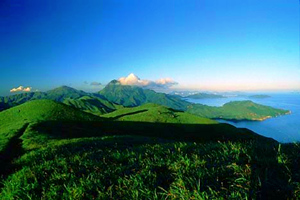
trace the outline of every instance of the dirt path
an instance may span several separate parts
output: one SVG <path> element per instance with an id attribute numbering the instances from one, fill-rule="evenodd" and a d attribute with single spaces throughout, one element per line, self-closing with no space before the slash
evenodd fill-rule
<path id="1" fill-rule="evenodd" d="M 23 155 L 25 151 L 24 150 L 22 147 L 22 139 L 19 138 L 23 135 L 29 124 L 27 122 L 9 142 L 6 149 L 1 153 L 0 154 L 0 178 L 5 178 L 12 173 L 15 169 L 15 167 L 13 163 L 13 160 Z M 0 182 L 0 186 L 1 188 L 1 184 Z"/>

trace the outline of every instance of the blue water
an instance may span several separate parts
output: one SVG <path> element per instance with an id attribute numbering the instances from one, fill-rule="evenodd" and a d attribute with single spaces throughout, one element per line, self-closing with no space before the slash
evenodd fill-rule
<path id="1" fill-rule="evenodd" d="M 232 101 L 250 100 L 256 103 L 284 109 L 289 110 L 292 112 L 291 114 L 268 119 L 264 121 L 246 121 L 234 122 L 223 120 L 219 120 L 217 121 L 228 123 L 233 125 L 237 127 L 247 128 L 261 135 L 272 138 L 280 142 L 300 142 L 300 94 L 294 93 L 288 93 L 284 94 L 283 93 L 279 94 L 267 94 L 272 97 L 261 99 L 248 98 L 247 96 L 241 97 L 232 97 L 216 99 L 185 99 L 188 101 L 194 103 L 198 103 L 207 105 L 212 106 L 221 106 L 226 103 Z"/>

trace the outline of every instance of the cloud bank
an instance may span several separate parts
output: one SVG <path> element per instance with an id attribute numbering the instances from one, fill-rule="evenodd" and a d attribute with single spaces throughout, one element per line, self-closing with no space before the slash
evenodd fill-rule
<path id="1" fill-rule="evenodd" d="M 26 92 L 30 92 L 32 88 L 33 87 L 26 87 L 20 86 L 16 88 L 12 88 L 10 91 L 11 93 L 16 92 L 22 92 L 20 91 Z"/>
<path id="2" fill-rule="evenodd" d="M 137 76 L 132 73 L 126 77 L 122 77 L 117 80 L 123 85 L 134 85 L 142 87 L 153 88 L 168 88 L 174 85 L 175 85 L 179 84 L 170 78 L 162 78 L 155 81 L 147 80 L 143 80 L 141 79 Z"/>

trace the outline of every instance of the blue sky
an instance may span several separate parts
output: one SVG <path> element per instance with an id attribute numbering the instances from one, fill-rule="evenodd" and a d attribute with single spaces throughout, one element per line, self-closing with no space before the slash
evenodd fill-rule
<path id="1" fill-rule="evenodd" d="M 299 42 L 299 1 L 269 0 L 247 0 L 167 1 L 112 1 L 47 0 L 13 1 L 4 0 L 0 2 L 0 95 L 8 95 L 10 89 L 20 86 L 30 87 L 34 90 L 47 90 L 62 85 L 67 85 L 80 89 L 92 89 L 96 90 L 98 86 L 90 86 L 91 82 L 99 82 L 105 84 L 111 80 L 126 76 L 132 72 L 142 79 L 155 81 L 161 78 L 170 78 L 179 83 L 173 87 L 183 89 L 216 90 L 291 90 L 300 89 Z"/>

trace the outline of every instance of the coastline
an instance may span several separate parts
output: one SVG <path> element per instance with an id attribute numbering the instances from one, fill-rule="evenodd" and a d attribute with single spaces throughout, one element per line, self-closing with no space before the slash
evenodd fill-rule
<path id="1" fill-rule="evenodd" d="M 249 122 L 257 122 L 266 120 L 271 118 L 275 118 L 280 116 L 287 115 L 291 114 L 292 113 L 290 110 L 282 114 L 280 114 L 273 116 L 267 116 L 259 118 L 247 119 L 231 119 L 219 117 L 215 118 L 212 119 L 216 120 L 223 120 L 233 122 L 244 122 L 242 121 Z"/>

